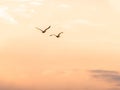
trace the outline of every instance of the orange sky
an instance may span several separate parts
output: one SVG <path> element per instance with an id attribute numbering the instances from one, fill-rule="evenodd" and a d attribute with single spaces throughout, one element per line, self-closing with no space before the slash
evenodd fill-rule
<path id="1" fill-rule="evenodd" d="M 120 87 L 116 85 L 120 83 L 120 75 L 109 71 L 114 71 L 119 72 L 120 66 L 119 67 L 120 60 L 119 56 L 120 52 L 120 1 L 118 0 L 0 0 L 0 22 L 1 26 L 0 33 L 0 73 L 1 83 L 0 88 L 7 90 L 18 90 L 19 88 L 22 90 L 28 90 L 55 89 L 69 90 L 73 89 L 84 90 L 118 90 Z M 44 34 L 43 34 L 38 30 L 34 27 L 39 27 L 43 29 L 49 26 L 51 24 L 51 28 Z M 64 32 L 60 38 L 53 37 L 49 37 L 50 34 L 57 33 L 62 32 L 60 31 Z M 98 70 L 93 72 L 89 70 Z M 93 74 L 97 74 L 97 77 L 93 75 Z M 107 74 L 108 78 L 105 78 Z"/>

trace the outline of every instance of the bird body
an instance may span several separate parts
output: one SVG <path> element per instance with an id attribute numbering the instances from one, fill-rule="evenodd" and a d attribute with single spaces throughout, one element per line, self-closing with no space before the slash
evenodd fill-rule
<path id="1" fill-rule="evenodd" d="M 63 32 L 60 32 L 58 35 L 52 34 L 49 36 L 53 36 L 53 35 L 57 37 L 58 39 Z"/>

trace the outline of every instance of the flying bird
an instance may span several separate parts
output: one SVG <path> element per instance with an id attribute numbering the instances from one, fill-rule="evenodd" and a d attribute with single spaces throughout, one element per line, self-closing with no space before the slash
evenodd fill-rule
<path id="1" fill-rule="evenodd" d="M 53 35 L 57 37 L 58 39 L 63 32 L 60 32 L 58 35 L 52 34 L 49 36 L 53 36 Z"/>
<path id="2" fill-rule="evenodd" d="M 41 30 L 43 34 L 44 33 L 52 26 L 47 27 L 46 29 L 42 30 L 40 28 L 36 27 L 36 29 Z"/>

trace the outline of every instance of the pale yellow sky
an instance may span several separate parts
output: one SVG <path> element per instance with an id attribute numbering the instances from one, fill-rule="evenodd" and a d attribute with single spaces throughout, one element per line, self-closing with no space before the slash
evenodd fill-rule
<path id="1" fill-rule="evenodd" d="M 113 77 L 113 72 L 108 73 L 108 71 L 114 71 L 119 72 L 120 66 L 119 67 L 120 59 L 119 55 L 120 53 L 120 0 L 0 0 L 0 22 L 1 26 L 0 33 L 0 73 L 1 83 L 3 82 L 5 84 L 1 84 L 1 88 L 5 88 L 5 90 L 18 90 L 19 87 L 23 90 L 35 90 L 35 89 L 39 90 L 44 89 L 46 90 L 54 87 L 54 89 L 66 89 L 71 90 L 69 89 L 88 90 L 112 90 L 119 89 L 119 86 L 114 85 L 113 82 L 119 85 L 120 79 L 120 75 L 116 73 Z M 34 27 L 39 27 L 43 29 L 49 26 L 50 24 L 51 28 L 44 34 L 43 34 L 38 30 Z M 49 37 L 50 34 L 57 33 L 61 32 L 65 32 L 59 37 L 61 38 Z M 98 72 L 92 72 L 88 70 L 98 70 Z M 92 74 L 97 74 L 97 76 L 92 76 Z M 115 80 L 116 76 L 119 80 Z M 107 74 L 108 78 L 105 78 Z M 110 82 L 107 82 L 109 78 Z M 104 73 L 100 71 L 104 71 Z"/>

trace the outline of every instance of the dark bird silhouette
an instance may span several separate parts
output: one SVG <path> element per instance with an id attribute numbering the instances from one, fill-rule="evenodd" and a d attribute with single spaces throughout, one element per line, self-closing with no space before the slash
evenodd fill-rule
<path id="1" fill-rule="evenodd" d="M 43 34 L 44 33 L 52 26 L 47 27 L 46 29 L 42 30 L 40 28 L 36 27 L 36 29 L 41 30 Z"/>
<path id="2" fill-rule="evenodd" d="M 57 37 L 58 39 L 63 32 L 60 32 L 58 35 L 52 34 L 49 36 L 53 36 L 53 35 Z"/>

